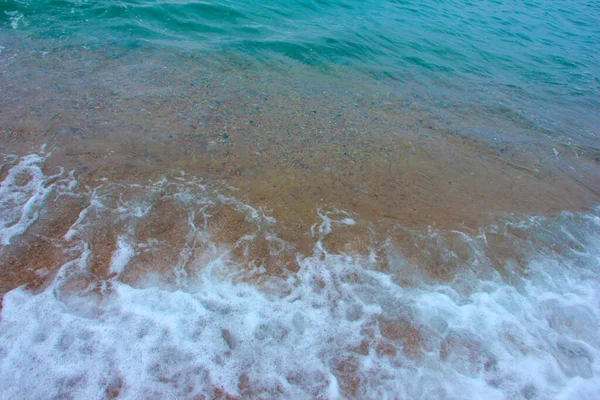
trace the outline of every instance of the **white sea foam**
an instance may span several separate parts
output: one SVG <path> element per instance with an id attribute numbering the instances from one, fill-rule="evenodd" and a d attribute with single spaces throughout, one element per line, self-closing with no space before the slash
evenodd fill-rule
<path id="1" fill-rule="evenodd" d="M 76 183 L 72 174 L 65 178 L 63 170 L 53 175 L 46 176 L 42 170 L 45 160 L 45 156 L 33 154 L 19 159 L 17 164 L 11 166 L 5 179 L 0 184 L 0 245 L 8 245 L 14 237 L 21 235 L 37 220 L 49 194 L 59 185 L 64 190 L 70 191 Z M 16 157 L 7 157 L 11 159 Z"/>
<path id="2" fill-rule="evenodd" d="M 233 278 L 253 272 L 232 259 L 230 246 L 240 246 L 261 236 L 271 241 L 275 252 L 286 244 L 268 228 L 276 222 L 259 210 L 193 181 L 166 179 L 147 186 L 136 186 L 120 192 L 117 185 L 104 181 L 90 196 L 90 202 L 66 236 L 70 258 L 45 291 L 36 294 L 19 287 L 4 296 L 0 325 L 0 397 L 40 399 L 66 397 L 97 399 L 118 395 L 123 399 L 216 397 L 223 392 L 242 397 L 267 398 L 384 398 L 595 399 L 600 391 L 600 287 L 598 280 L 600 253 L 600 220 L 594 215 L 564 215 L 552 221 L 541 217 L 511 221 L 504 219 L 478 233 L 432 231 L 415 236 L 424 251 L 444 251 L 449 262 L 458 262 L 457 249 L 467 253 L 453 283 L 436 282 L 422 275 L 407 286 L 400 285 L 404 274 L 418 274 L 397 249 L 388 245 L 389 264 L 383 273 L 374 255 L 328 254 L 320 241 L 333 231 L 355 223 L 355 217 L 341 211 L 316 211 L 321 221 L 310 228 L 315 241 L 313 256 L 298 257 L 299 271 L 259 287 Z M 156 260 L 169 245 L 154 239 L 136 243 L 137 226 L 153 212 L 152 199 L 160 195 L 185 211 L 183 247 L 173 268 L 176 279 L 168 285 L 161 276 L 137 288 L 113 278 L 77 291 L 69 289 L 69 282 L 89 273 L 91 248 L 86 240 L 98 221 L 112 217 L 118 240 L 110 264 L 113 273 L 121 274 L 148 251 Z M 256 230 L 230 245 L 215 243 L 207 227 L 212 208 L 220 204 L 235 208 L 254 224 Z M 516 261 L 507 260 L 504 276 L 491 267 L 486 252 L 494 235 L 527 254 L 522 272 L 510 271 Z M 551 250 L 560 243 L 563 252 Z"/>
<path id="3" fill-rule="evenodd" d="M 126 235 L 122 235 L 118 237 L 117 246 L 117 250 L 113 254 L 111 261 L 110 268 L 110 272 L 118 275 L 123 271 L 127 264 L 135 254 L 134 248 L 128 243 L 128 239 Z"/>
<path id="4" fill-rule="evenodd" d="M 15 10 L 6 11 L 5 9 L 4 14 L 9 17 L 10 22 L 12 29 L 17 30 L 20 26 L 24 27 L 28 26 L 28 23 L 23 14 Z"/>

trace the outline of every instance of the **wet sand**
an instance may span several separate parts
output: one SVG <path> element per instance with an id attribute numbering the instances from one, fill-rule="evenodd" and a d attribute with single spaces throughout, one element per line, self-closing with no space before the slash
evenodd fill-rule
<path id="1" fill-rule="evenodd" d="M 52 52 L 46 54 L 38 49 L 21 49 L 16 57 L 9 47 L 0 56 L 3 90 L 0 94 L 1 153 L 25 156 L 45 145 L 50 155 L 43 166 L 47 176 L 61 168 L 73 172 L 81 188 L 97 188 L 103 180 L 124 185 L 147 184 L 178 173 L 219 187 L 220 191 L 268 214 L 277 221 L 271 228 L 286 245 L 286 250 L 274 257 L 266 243 L 255 242 L 235 254 L 246 262 L 261 260 L 268 275 L 284 275 L 297 269 L 295 257 L 312 253 L 315 241 L 310 228 L 319 221 L 319 210 L 343 210 L 358 222 L 328 235 L 323 244 L 329 252 L 366 254 L 375 249 L 383 265 L 387 264 L 382 244 L 393 242 L 406 252 L 407 257 L 436 279 L 451 280 L 456 269 L 436 256 L 426 256 L 407 232 L 431 229 L 447 232 L 458 228 L 475 232 L 499 213 L 555 215 L 564 210 L 580 211 L 597 204 L 600 182 L 596 149 L 588 146 L 566 145 L 509 118 L 486 121 L 487 115 L 477 115 L 477 109 L 459 111 L 470 118 L 459 122 L 431 111 L 436 97 L 429 98 L 405 85 L 330 71 L 321 75 L 309 74 L 305 67 L 290 63 L 280 70 L 262 71 L 254 65 L 232 65 L 228 59 L 206 61 L 198 54 L 150 49 L 117 50 L 109 48 Z M 3 250 L 2 294 L 24 283 L 39 285 L 42 281 L 34 270 L 59 264 L 60 255 L 51 242 L 64 236 L 90 200 L 89 191 L 84 196 L 49 202 L 51 210 L 24 236 Z M 155 236 L 180 248 L 185 219 L 172 204 L 157 201 L 140 242 Z M 243 214 L 224 204 L 213 211 L 210 228 L 218 242 L 233 246 L 252 229 Z M 94 274 L 105 278 L 117 238 L 112 221 L 99 221 L 90 239 Z M 164 255 L 164 261 L 145 268 L 169 269 L 174 256 Z M 10 166 L 4 163 L 0 176 L 3 180 Z M 140 277 L 130 270 L 128 281 L 134 282 Z M 462 128 L 466 122 L 477 129 L 467 132 Z"/>
<path id="2" fill-rule="evenodd" d="M 452 115 L 435 109 L 436 96 L 399 82 L 382 81 L 337 70 L 316 74 L 290 62 L 266 71 L 225 58 L 208 61 L 198 54 L 151 49 L 75 49 L 43 54 L 40 49 L 21 49 L 16 57 L 8 45 L 0 57 L 0 171 L 3 184 L 18 170 L 12 189 L 21 190 L 36 179 L 52 191 L 36 206 L 37 221 L 0 248 L 0 296 L 22 285 L 41 292 L 59 273 L 65 276 L 52 282 L 56 298 L 84 315 L 77 304 L 91 304 L 93 312 L 121 281 L 137 288 L 160 286 L 194 293 L 194 277 L 202 275 L 217 257 L 224 267 L 213 271 L 233 282 L 249 282 L 266 293 L 286 296 L 303 283 L 330 302 L 325 309 L 356 300 L 336 286 L 363 284 L 373 277 L 356 267 L 333 274 L 319 267 L 309 277 L 300 277 L 302 262 L 342 255 L 386 274 L 403 289 L 426 283 L 459 281 L 467 293 L 472 283 L 460 273 L 470 267 L 484 280 L 494 270 L 509 284 L 528 274 L 531 229 L 510 221 L 530 215 L 556 216 L 563 211 L 584 211 L 599 204 L 598 150 L 575 140 L 567 145 L 559 132 L 540 132 L 534 122 L 508 115 L 490 116 L 478 108 L 463 108 Z M 453 330 L 436 335 L 423 319 L 414 318 L 408 300 L 395 298 L 391 306 L 374 301 L 382 309 L 374 320 L 361 324 L 361 344 L 340 350 L 329 362 L 344 397 L 361 397 L 373 376 L 361 372 L 361 359 L 370 354 L 393 365 L 426 365 L 427 353 L 438 354 L 440 364 L 457 365 L 465 374 L 493 373 L 496 359 L 479 338 Z M 537 252 L 550 251 L 558 259 L 584 241 L 566 233 L 555 240 L 534 238 Z M 239 374 L 238 393 L 245 397 L 281 397 L 283 392 L 266 384 L 264 389 L 245 372 Z M 323 393 L 326 376 L 307 378 L 300 373 L 284 377 L 293 386 L 312 388 L 314 397 Z M 236 350 L 238 333 L 222 328 L 221 335 L 228 348 L 215 362 L 223 366 Z M 148 370 L 154 380 L 178 387 L 177 377 L 167 375 L 160 362 Z M 106 397 L 116 398 L 126 387 L 121 378 L 107 385 Z M 30 168 L 20 167 L 24 156 L 34 154 L 41 158 Z M 212 397 L 237 398 L 213 383 Z M 363 312 L 348 306 L 348 321 L 358 321 Z M 475 372 L 464 371 L 456 358 L 467 357 Z M 33 176 L 40 166 L 44 178 Z"/>

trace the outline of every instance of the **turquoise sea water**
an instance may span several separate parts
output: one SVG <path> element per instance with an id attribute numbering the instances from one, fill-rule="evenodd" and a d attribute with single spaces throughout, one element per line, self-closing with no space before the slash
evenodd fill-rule
<path id="1" fill-rule="evenodd" d="M 369 1 L 343 0 L 303 1 L 281 0 L 265 2 L 243 1 L 59 1 L 5 0 L 0 3 L 2 29 L 14 29 L 29 37 L 52 38 L 57 46 L 82 44 L 100 46 L 109 42 L 127 46 L 144 43 L 204 50 L 209 55 L 215 53 L 246 56 L 269 64 L 271 59 L 283 56 L 316 67 L 332 65 L 357 70 L 380 79 L 391 79 L 404 83 L 419 81 L 434 91 L 452 88 L 454 96 L 468 102 L 472 93 L 484 93 L 488 103 L 506 102 L 516 111 L 560 125 L 567 135 L 597 135 L 600 83 L 600 3 L 592 0 L 572 1 L 547 0 L 529 1 L 506 0 L 488 1 L 442 0 L 412 1 Z"/>

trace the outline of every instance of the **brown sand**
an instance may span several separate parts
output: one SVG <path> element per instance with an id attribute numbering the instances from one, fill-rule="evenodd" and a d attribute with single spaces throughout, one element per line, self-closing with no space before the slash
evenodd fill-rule
<path id="1" fill-rule="evenodd" d="M 34 52 L 11 58 L 8 50 L 0 56 L 3 72 L 0 83 L 0 133 L 1 153 L 23 155 L 37 151 L 44 143 L 52 153 L 44 168 L 49 174 L 61 167 L 74 171 L 81 186 L 98 187 L 100 178 L 126 185 L 147 184 L 175 171 L 184 171 L 186 176 L 218 183 L 221 191 L 264 211 L 278 221 L 272 229 L 288 246 L 275 253 L 265 236 L 249 243 L 239 243 L 240 238 L 258 229 L 231 205 L 214 206 L 208 229 L 217 242 L 233 247 L 233 255 L 243 263 L 264 264 L 268 276 L 284 276 L 296 270 L 296 254 L 311 254 L 315 241 L 309 230 L 318 220 L 317 209 L 346 211 L 358 224 L 337 229 L 322 241 L 327 251 L 366 254 L 374 248 L 384 269 L 387 258 L 384 243 L 391 243 L 403 249 L 405 257 L 435 279 L 451 279 L 462 261 L 468 260 L 468 251 L 456 262 L 433 250 L 419 247 L 411 230 L 425 231 L 430 227 L 446 232 L 458 228 L 475 232 L 497 213 L 554 215 L 563 210 L 582 210 L 597 203 L 600 184 L 595 148 L 574 145 L 568 146 L 528 131 L 528 125 L 506 123 L 502 134 L 465 134 L 455 122 L 434 116 L 427 104 L 434 100 L 416 96 L 410 89 L 332 74 L 328 78 L 309 76 L 301 66 L 290 65 L 281 73 L 200 60 L 197 56 L 139 49 L 115 56 L 107 49 L 95 51 L 63 51 L 46 55 Z M 24 235 L 0 252 L 0 295 L 23 283 L 39 288 L 51 275 L 36 274 L 42 267 L 54 272 L 64 256 L 56 245 L 89 202 L 89 196 L 52 202 L 43 217 Z M 153 239 L 170 244 L 157 253 L 139 254 L 121 279 L 133 283 L 151 270 L 164 275 L 176 262 L 185 239 L 187 211 L 158 198 L 138 232 L 139 243 Z M 91 266 L 88 280 L 109 278 L 108 264 L 117 242 L 118 223 L 104 218 L 90 232 Z M 389 334 L 407 343 L 407 355 L 420 351 L 419 331 L 407 324 L 384 323 L 391 327 Z M 475 109 L 461 111 L 470 124 L 497 129 L 498 121 L 487 122 Z M 352 360 L 340 360 L 340 375 L 352 370 Z M 499 244 L 496 256 L 499 269 L 507 249 Z M 200 242 L 194 250 L 199 255 L 206 249 Z M 9 169 L 3 165 L 0 174 L 2 180 Z"/>

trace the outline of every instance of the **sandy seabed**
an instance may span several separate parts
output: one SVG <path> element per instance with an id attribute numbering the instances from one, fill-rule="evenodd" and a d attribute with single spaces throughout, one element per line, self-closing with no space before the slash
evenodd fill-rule
<path id="1" fill-rule="evenodd" d="M 494 398 L 581 398 L 598 390 L 600 346 L 595 334 L 600 323 L 598 288 L 598 151 L 586 141 L 568 141 L 517 113 L 439 100 L 431 88 L 372 78 L 337 68 L 317 72 L 281 59 L 267 70 L 226 57 L 208 61 L 198 53 L 148 48 L 129 49 L 107 48 L 49 51 L 13 41 L 0 53 L 0 214 L 0 293 L 2 301 L 0 356 L 7 396 L 36 398 L 173 397 L 468 398 L 487 396 Z"/>

